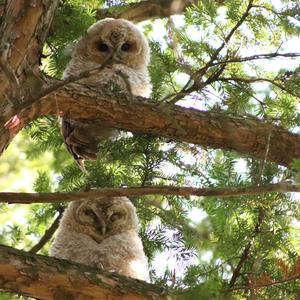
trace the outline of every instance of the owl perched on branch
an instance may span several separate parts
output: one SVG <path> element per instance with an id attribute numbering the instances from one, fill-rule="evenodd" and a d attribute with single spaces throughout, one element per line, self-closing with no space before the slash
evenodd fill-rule
<path id="1" fill-rule="evenodd" d="M 78 75 L 81 71 L 91 69 L 104 64 L 109 59 L 110 63 L 94 75 L 80 80 L 78 82 L 87 86 L 91 86 L 98 89 L 117 86 L 122 90 L 136 96 L 149 97 L 151 90 L 151 86 L 147 68 L 149 61 L 149 47 L 145 38 L 135 25 L 128 21 L 121 19 L 115 19 L 107 18 L 96 23 L 89 28 L 84 36 L 76 44 L 72 53 L 72 57 L 64 72 L 64 79 L 71 75 Z M 64 139 L 68 149 L 84 172 L 84 160 L 94 160 L 97 156 L 97 148 L 99 141 L 116 137 L 120 131 L 104 126 L 89 124 L 67 118 L 62 118 L 61 126 Z"/>
<path id="2" fill-rule="evenodd" d="M 63 216 L 55 239 L 50 250 L 50 255 L 59 258 L 70 260 L 94 267 L 104 268 L 105 270 L 115 272 L 130 277 L 146 281 L 149 281 L 149 274 L 147 264 L 147 259 L 144 253 L 142 242 L 138 235 L 138 220 L 135 208 L 128 198 L 124 197 L 117 197 L 113 198 L 101 198 L 94 200 L 75 201 L 70 203 Z"/>

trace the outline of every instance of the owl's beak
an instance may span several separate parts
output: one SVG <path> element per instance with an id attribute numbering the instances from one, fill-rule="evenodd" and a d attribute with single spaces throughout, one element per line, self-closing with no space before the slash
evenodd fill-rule
<path id="1" fill-rule="evenodd" d="M 99 210 L 97 207 L 92 207 L 93 211 L 95 214 L 100 224 L 101 232 L 102 235 L 105 235 L 106 231 L 106 228 L 105 219 L 103 215 Z"/>
<path id="2" fill-rule="evenodd" d="M 120 63 L 121 59 L 120 57 L 120 53 L 119 49 L 113 49 L 112 55 L 111 57 L 111 61 L 116 63 Z"/>

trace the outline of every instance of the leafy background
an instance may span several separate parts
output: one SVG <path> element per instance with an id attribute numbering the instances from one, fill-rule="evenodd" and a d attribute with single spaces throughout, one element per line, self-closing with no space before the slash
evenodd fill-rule
<path id="1" fill-rule="evenodd" d="M 271 194 L 227 198 L 213 197 L 188 197 L 167 196 L 135 197 L 131 199 L 137 208 L 141 224 L 140 232 L 149 261 L 152 282 L 168 286 L 183 299 L 299 299 L 300 281 L 294 278 L 300 275 L 299 194 Z M 284 180 L 299 182 L 299 162 L 295 161 L 294 169 L 289 170 L 271 163 L 242 156 L 233 152 L 208 149 L 190 144 L 179 143 L 148 135 L 128 134 L 116 141 L 104 141 L 99 146 L 99 159 L 94 162 L 87 162 L 88 175 L 82 174 L 66 150 L 59 132 L 59 121 L 53 117 L 43 117 L 31 123 L 14 141 L 0 159 L 0 187 L 2 191 L 34 191 L 39 192 L 76 191 L 92 188 L 128 186 L 142 186 L 154 184 L 203 187 L 238 187 L 278 182 Z M 185 85 L 191 84 L 191 75 L 205 66 L 229 33 L 240 20 L 249 2 L 228 0 L 219 7 L 215 1 L 205 0 L 187 10 L 185 14 L 167 19 L 146 21 L 138 24 L 149 40 L 152 51 L 150 70 L 153 87 L 152 99 L 157 102 L 170 101 L 185 106 L 242 116 L 251 115 L 298 133 L 300 121 L 299 110 L 299 58 L 293 57 L 228 63 L 223 70 L 221 64 L 211 65 L 202 76 L 203 81 L 210 79 L 203 88 L 186 96 L 179 101 L 176 97 Z M 298 1 L 276 1 L 256 0 L 249 15 L 218 55 L 217 61 L 227 61 L 236 57 L 247 57 L 263 53 L 299 52 L 300 10 Z M 44 48 L 43 71 L 59 79 L 71 53 L 71 46 L 95 20 L 96 9 L 113 5 L 112 9 L 118 9 L 118 5 L 135 1 L 94 1 L 64 0 L 59 6 L 50 35 Z M 28 251 L 37 243 L 65 205 L 61 204 L 10 205 L 0 204 L 0 243 Z M 15 295 L 0 293 L 0 299 L 21 299 Z M 49 242 L 38 253 L 48 255 Z M 234 273 L 241 263 L 241 267 L 236 279 Z M 253 80 L 261 77 L 269 80 Z"/>

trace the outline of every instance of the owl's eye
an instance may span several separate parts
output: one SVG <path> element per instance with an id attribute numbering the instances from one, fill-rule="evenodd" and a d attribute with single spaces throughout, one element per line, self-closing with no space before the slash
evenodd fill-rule
<path id="1" fill-rule="evenodd" d="M 121 50 L 126 52 L 130 50 L 131 46 L 129 43 L 125 43 L 121 46 Z"/>
<path id="2" fill-rule="evenodd" d="M 114 213 L 110 218 L 111 221 L 113 222 L 120 219 L 122 216 L 120 213 Z"/>
<path id="3" fill-rule="evenodd" d="M 98 50 L 101 52 L 105 52 L 109 50 L 108 44 L 107 46 L 105 43 L 99 43 L 97 46 Z"/>
<path id="4" fill-rule="evenodd" d="M 88 209 L 84 211 L 85 215 L 92 217 L 95 217 L 95 214 L 92 210 Z"/>

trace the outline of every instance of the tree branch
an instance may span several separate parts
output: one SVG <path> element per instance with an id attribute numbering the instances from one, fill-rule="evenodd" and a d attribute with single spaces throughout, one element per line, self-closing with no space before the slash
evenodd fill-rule
<path id="1" fill-rule="evenodd" d="M 291 281 L 295 281 L 299 279 L 300 279 L 300 274 L 297 274 L 297 275 L 284 278 L 280 280 L 272 280 L 271 282 L 260 284 L 251 285 L 247 286 L 238 286 L 228 289 L 228 293 L 229 292 L 236 290 L 242 290 L 257 289 L 266 288 L 283 284 Z"/>
<path id="2" fill-rule="evenodd" d="M 218 188 L 198 188 L 186 187 L 164 186 L 136 187 L 108 188 L 104 188 L 82 192 L 68 192 L 46 193 L 26 193 L 4 192 L 0 192 L 0 203 L 10 203 L 8 204 L 17 203 L 27 204 L 36 203 L 45 203 L 68 202 L 78 200 L 88 199 L 92 200 L 101 197 L 126 196 L 159 195 L 173 195 L 189 197 L 190 196 L 203 196 L 226 197 L 233 197 L 251 195 L 274 192 L 300 192 L 300 188 L 299 186 L 282 183 L 272 184 L 262 186 L 238 187 Z"/>
<path id="3" fill-rule="evenodd" d="M 211 59 L 207 62 L 205 66 L 198 71 L 196 72 L 196 76 L 199 77 L 203 76 L 206 72 L 212 65 L 217 58 L 220 53 L 226 45 L 227 45 L 234 34 L 238 29 L 244 22 L 249 15 L 251 9 L 253 4 L 253 0 L 249 0 L 249 2 L 245 11 L 234 27 L 231 30 L 225 38 L 221 45 L 218 47 L 211 57 Z"/>
<path id="4" fill-rule="evenodd" d="M 57 229 L 58 229 L 61 218 L 62 218 L 64 209 L 62 207 L 59 211 L 59 214 L 54 221 L 51 226 L 47 229 L 42 237 L 38 243 L 28 251 L 31 253 L 36 253 L 43 248 L 46 243 L 51 239 Z"/>
<path id="5" fill-rule="evenodd" d="M 175 14 L 182 14 L 186 9 L 188 7 L 194 4 L 198 4 L 198 0 L 149 0 L 147 1 L 141 1 L 137 3 L 133 3 L 122 6 L 113 7 L 106 9 L 98 9 L 96 16 L 97 20 L 109 17 L 112 18 L 123 18 L 131 21 L 138 22 L 153 18 L 159 18 L 168 17 Z M 217 4 L 221 4 L 225 1 L 221 0 L 217 0 Z"/>
<path id="6" fill-rule="evenodd" d="M 59 259 L 36 255 L 4 246 L 0 246 L 0 289 L 11 292 L 40 299 L 53 299 L 57 300 L 68 299 L 112 299 L 129 300 L 134 299 L 138 300 L 155 299 L 159 300 L 166 299 L 165 292 L 162 288 L 148 283 L 107 272 L 97 269 Z"/>
<path id="7" fill-rule="evenodd" d="M 203 75 L 208 71 L 208 69 L 212 67 L 217 59 L 220 53 L 230 41 L 232 37 L 238 29 L 244 22 L 249 15 L 251 9 L 253 4 L 253 0 L 249 0 L 246 10 L 237 22 L 224 39 L 220 46 L 218 47 L 210 57 L 209 61 L 201 68 L 192 74 L 190 78 L 183 88 L 182 88 L 180 92 L 173 95 L 168 96 L 164 99 L 172 98 L 171 102 L 176 103 L 183 96 L 198 90 L 202 90 L 207 84 L 211 82 L 225 70 L 226 64 L 223 65 L 219 71 L 217 71 L 217 75 L 213 73 L 204 83 L 202 80 Z"/>
<path id="8" fill-rule="evenodd" d="M 275 53 L 258 54 L 250 56 L 241 57 L 235 56 L 237 57 L 232 57 L 226 60 L 216 62 L 211 64 L 211 66 L 222 65 L 222 64 L 237 63 L 250 61 L 257 60 L 262 60 L 266 59 L 268 60 L 274 58 L 292 58 L 299 57 L 300 55 L 300 53 L 295 52 L 283 53 L 273 52 Z"/>
<path id="9" fill-rule="evenodd" d="M 261 232 L 261 226 L 264 220 L 265 215 L 263 209 L 259 207 L 258 219 L 257 223 L 256 223 L 254 231 L 252 236 L 244 249 L 239 261 L 236 267 L 233 272 L 232 276 L 229 283 L 229 289 L 233 288 L 233 287 L 237 280 L 240 275 L 240 271 L 244 264 L 247 260 L 253 243 L 254 238 Z"/>
<path id="10" fill-rule="evenodd" d="M 229 81 L 242 82 L 247 83 L 266 82 L 270 83 L 275 86 L 284 91 L 295 97 L 299 97 L 299 94 L 296 92 L 289 90 L 283 85 L 277 82 L 276 83 L 276 79 L 263 78 L 257 77 L 249 78 L 231 77 L 218 77 L 214 80 L 217 81 L 227 82 Z"/>
<path id="11" fill-rule="evenodd" d="M 133 97 L 133 100 L 128 101 L 128 95 L 101 89 L 92 89 L 79 84 L 73 83 L 58 91 L 53 93 L 34 103 L 28 102 L 25 109 L 15 108 L 14 113 L 18 115 L 20 122 L 17 126 L 11 129 L 4 128 L 4 124 L 12 115 L 8 116 L 0 129 L 0 153 L 2 153 L 16 134 L 31 121 L 40 116 L 50 114 L 63 116 L 74 119 L 79 119 L 112 127 L 129 131 L 155 135 L 195 144 L 227 150 L 233 150 L 257 158 L 264 158 L 270 127 L 272 127 L 272 137 L 270 143 L 268 160 L 288 167 L 294 159 L 300 158 L 300 136 L 289 132 L 281 127 L 265 123 L 259 119 L 213 112 L 206 112 L 194 109 L 189 109 L 174 105 L 151 103 L 140 97 Z"/>
<path id="12" fill-rule="evenodd" d="M 102 91 L 94 91 L 83 86 L 72 84 L 72 87 L 67 87 L 33 104 L 28 103 L 28 108 L 21 111 L 18 116 L 21 121 L 19 125 L 11 130 L 3 128 L 0 132 L 0 154 L 5 149 L 16 133 L 32 120 L 42 115 L 51 114 L 63 115 L 75 119 L 84 119 L 90 122 L 98 121 L 109 126 L 131 131 L 151 134 L 211 147 L 232 150 L 259 158 L 263 158 L 268 137 L 267 132 L 271 125 L 254 118 L 235 117 L 220 113 L 212 113 L 200 111 L 193 109 L 187 109 L 177 106 L 162 104 L 150 104 L 139 101 L 125 101 L 126 95 L 109 92 L 106 96 Z M 288 166 L 294 158 L 300 158 L 300 137 L 279 127 L 273 125 L 270 147 L 269 160 Z"/>

